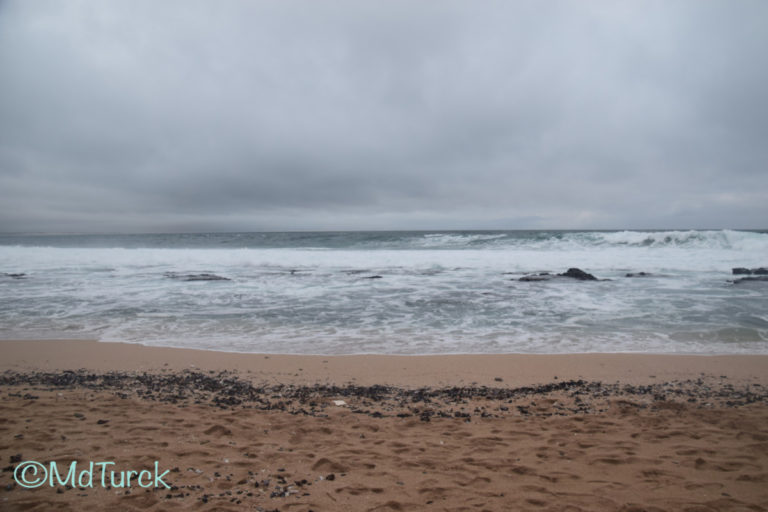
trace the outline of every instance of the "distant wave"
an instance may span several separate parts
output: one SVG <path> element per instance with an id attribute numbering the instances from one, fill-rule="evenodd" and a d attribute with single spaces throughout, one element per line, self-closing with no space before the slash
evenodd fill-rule
<path id="1" fill-rule="evenodd" d="M 657 232 L 625 231 L 606 233 L 596 233 L 595 242 L 613 245 L 642 246 L 647 247 L 682 247 L 736 249 L 757 249 L 764 246 L 768 251 L 768 234 L 764 233 L 727 230 L 700 231 L 690 230 L 688 231 L 661 231 Z"/>
<path id="2" fill-rule="evenodd" d="M 139 249 L 277 249 L 338 250 L 501 250 L 505 249 L 563 251 L 613 247 L 704 249 L 729 249 L 768 252 L 768 232 L 724 230 L 652 231 L 573 231 L 538 230 L 534 231 L 458 231 L 410 232 L 406 231 L 245 233 L 219 233 L 140 235 L 60 235 L 18 236 L 0 235 L 0 246 L 33 247 Z"/>
<path id="3" fill-rule="evenodd" d="M 625 231 L 606 232 L 584 231 L 516 231 L 492 233 L 465 232 L 405 233 L 398 237 L 389 236 L 381 239 L 370 239 L 352 244 L 351 248 L 360 249 L 410 249 L 414 250 L 473 249 L 565 250 L 613 247 L 627 247 L 758 250 L 765 249 L 768 253 L 768 233 L 729 230 L 683 231 Z"/>
<path id="4" fill-rule="evenodd" d="M 423 250 L 438 249 L 459 249 L 493 247 L 506 246 L 511 239 L 508 233 L 491 233 L 487 234 L 475 233 L 462 233 L 440 232 L 438 233 L 424 233 L 420 234 L 404 233 L 399 237 L 388 237 L 380 239 L 367 240 L 354 244 L 351 248 L 362 249 L 419 249 Z"/>

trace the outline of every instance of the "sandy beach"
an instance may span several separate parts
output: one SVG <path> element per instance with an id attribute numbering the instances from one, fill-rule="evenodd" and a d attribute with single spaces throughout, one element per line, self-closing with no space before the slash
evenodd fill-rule
<path id="1" fill-rule="evenodd" d="M 87 341 L 1 341 L 0 457 L 3 462 L 0 510 L 278 510 L 282 511 L 387 510 L 634 510 L 767 510 L 768 506 L 768 356 L 691 356 L 622 354 L 451 356 L 299 356 L 225 353 Z M 90 485 L 23 488 L 13 477 L 24 461 L 57 462 L 63 477 L 73 460 L 79 471 L 91 462 L 111 462 L 113 472 L 168 471 L 161 480 L 169 486 L 102 485 L 97 474 Z"/>
<path id="2" fill-rule="evenodd" d="M 768 115 L 768 68 L 761 67 L 768 45 L 768 0 L 399 2 L 117 0 L 75 1 L 0 0 L 0 512 L 768 512 Z"/>

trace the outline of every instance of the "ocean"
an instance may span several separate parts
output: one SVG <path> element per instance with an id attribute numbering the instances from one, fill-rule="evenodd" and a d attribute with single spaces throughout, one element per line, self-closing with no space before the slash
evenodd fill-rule
<path id="1" fill-rule="evenodd" d="M 305 354 L 402 354 L 627 352 L 709 354 L 768 353 L 768 281 L 734 282 L 733 267 L 768 267 L 768 231 L 711 230 L 707 231 L 485 231 L 220 233 L 128 235 L 0 235 L 0 339 L 90 339 L 241 352 Z M 575 266 L 599 279 L 588 281 L 552 276 Z M 520 281 L 525 275 L 535 275 L 546 280 Z"/>

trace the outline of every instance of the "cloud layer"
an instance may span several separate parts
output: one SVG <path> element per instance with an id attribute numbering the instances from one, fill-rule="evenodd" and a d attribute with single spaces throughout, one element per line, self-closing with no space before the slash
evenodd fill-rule
<path id="1" fill-rule="evenodd" d="M 768 212 L 768 66 L 763 65 L 768 41 L 768 4 L 762 1 L 600 2 L 335 2 L 146 1 L 58 2 L 0 2 L 0 231 L 171 231 L 319 229 L 553 228 L 767 228 Z"/>

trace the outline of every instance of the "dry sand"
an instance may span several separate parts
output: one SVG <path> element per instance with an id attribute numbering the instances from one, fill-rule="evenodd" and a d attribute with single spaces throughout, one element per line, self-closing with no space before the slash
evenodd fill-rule
<path id="1" fill-rule="evenodd" d="M 559 356 L 453 356 L 419 357 L 361 356 L 342 357 L 235 354 L 93 342 L 22 342 L 0 342 L 0 456 L 3 465 L 0 510 L 278 510 L 283 511 L 458 510 L 626 510 L 768 510 L 768 356 L 728 356 L 718 357 L 595 354 Z M 13 482 L 14 471 L 27 460 L 56 461 L 65 471 L 71 461 L 115 461 L 114 471 L 152 469 L 156 460 L 172 489 L 103 489 L 96 478 L 93 488 L 41 487 L 27 490 Z"/>

